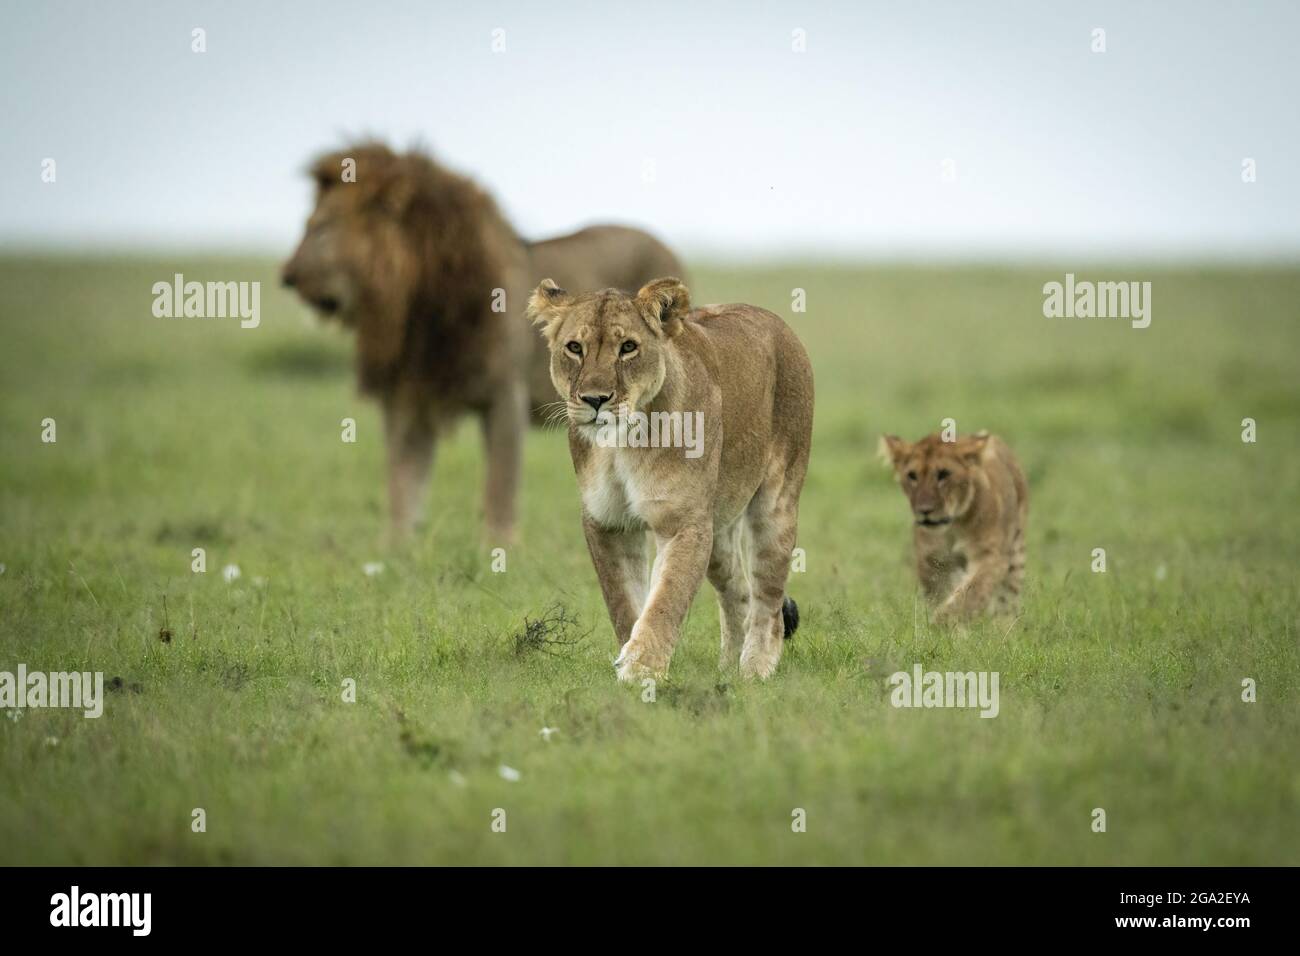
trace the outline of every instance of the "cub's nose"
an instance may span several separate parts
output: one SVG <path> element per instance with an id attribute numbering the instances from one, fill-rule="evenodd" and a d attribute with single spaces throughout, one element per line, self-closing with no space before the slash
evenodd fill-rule
<path id="1" fill-rule="evenodd" d="M 934 512 L 935 508 L 932 506 L 917 506 L 917 512 L 923 517 L 928 517 Z"/>
<path id="2" fill-rule="evenodd" d="M 297 281 L 297 276 L 295 271 L 289 266 L 285 266 L 281 274 L 281 281 L 283 286 L 287 288 L 293 288 Z"/>
<path id="3" fill-rule="evenodd" d="M 613 395 L 605 394 L 598 394 L 596 395 L 584 395 L 580 396 L 582 401 L 592 407 L 594 411 L 599 412 L 601 406 L 611 399 Z"/>

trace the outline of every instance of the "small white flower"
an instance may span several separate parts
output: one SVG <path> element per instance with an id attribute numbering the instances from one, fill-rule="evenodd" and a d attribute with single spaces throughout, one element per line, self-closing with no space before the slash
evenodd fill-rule
<path id="1" fill-rule="evenodd" d="M 1166 565 L 1162 563 L 1155 568 L 1155 579 L 1158 581 L 1164 581 L 1167 576 L 1167 570 Z"/>
<path id="2" fill-rule="evenodd" d="M 241 574 L 240 568 L 237 565 L 229 564 L 222 569 L 222 576 L 226 583 L 230 583 L 240 578 Z"/>
<path id="3" fill-rule="evenodd" d="M 518 782 L 521 778 L 521 773 L 517 770 L 503 764 L 498 767 L 498 772 L 502 779 L 511 782 Z"/>
<path id="4" fill-rule="evenodd" d="M 23 715 L 22 711 L 16 709 L 9 712 L 8 716 L 11 721 L 16 722 L 21 719 Z"/>
<path id="5" fill-rule="evenodd" d="M 368 577 L 374 577 L 383 572 L 385 567 L 382 562 L 368 562 L 363 565 L 363 573 Z"/>
<path id="6" fill-rule="evenodd" d="M 467 785 L 467 781 L 463 774 L 456 770 L 451 770 L 449 773 L 449 780 L 455 785 L 459 787 L 464 787 Z"/>
<path id="7" fill-rule="evenodd" d="M 45 745 L 48 747 L 54 747 L 58 745 L 60 741 L 58 737 L 54 736 L 47 736 L 45 739 Z"/>
<path id="8" fill-rule="evenodd" d="M 557 732 L 558 728 L 548 727 L 544 726 L 540 731 L 540 735 L 544 740 L 549 741 L 552 735 Z"/>
<path id="9" fill-rule="evenodd" d="M 0 575 L 4 574 L 6 570 L 6 566 L 4 563 L 0 563 Z"/>

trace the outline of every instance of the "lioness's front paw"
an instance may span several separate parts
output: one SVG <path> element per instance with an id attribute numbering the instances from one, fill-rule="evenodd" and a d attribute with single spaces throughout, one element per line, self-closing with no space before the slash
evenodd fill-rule
<path id="1" fill-rule="evenodd" d="M 774 647 L 764 647 L 748 646 L 742 654 L 740 660 L 740 670 L 742 677 L 766 680 L 774 673 L 779 662 L 781 654 L 781 646 L 778 642 Z"/>
<path id="2" fill-rule="evenodd" d="M 630 684 L 635 684 L 646 678 L 657 679 L 664 676 L 636 659 L 626 659 L 622 655 L 615 661 L 616 677 L 621 683 Z"/>
<path id="3" fill-rule="evenodd" d="M 622 648 L 614 663 L 618 680 L 624 683 L 634 683 L 646 677 L 658 679 L 664 677 L 668 671 L 669 656 L 659 649 L 647 629 L 634 628 L 632 637 Z"/>

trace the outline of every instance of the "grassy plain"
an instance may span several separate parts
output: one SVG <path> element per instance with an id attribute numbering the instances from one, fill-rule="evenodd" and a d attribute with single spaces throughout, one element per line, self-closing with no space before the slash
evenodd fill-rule
<path id="1" fill-rule="evenodd" d="M 1041 287 L 1067 268 L 815 266 L 695 269 L 696 301 L 750 301 L 783 313 L 807 343 L 818 381 L 815 445 L 799 531 L 807 569 L 791 578 L 804 620 L 773 681 L 750 686 L 717 671 L 717 610 L 707 585 L 695 603 L 669 678 L 651 703 L 613 680 L 614 642 L 580 533 L 578 500 L 562 433 L 535 431 L 528 437 L 521 541 L 498 574 L 478 541 L 482 456 L 469 423 L 439 449 L 426 527 L 409 550 L 383 548 L 382 448 L 376 407 L 355 397 L 348 339 L 316 324 L 280 290 L 271 261 L 9 258 L 0 270 L 0 670 L 91 670 L 122 678 L 99 720 L 55 709 L 0 716 L 0 863 L 147 864 L 295 863 L 508 864 L 1293 864 L 1300 860 L 1300 652 L 1296 582 L 1300 556 L 1300 270 L 1074 269 L 1083 278 L 1152 280 L 1153 324 L 1140 331 L 1119 320 L 1045 320 Z M 880 431 L 917 437 L 947 418 L 1003 434 L 1024 461 L 1032 488 L 1025 614 L 1013 626 L 937 631 L 917 612 L 905 501 L 873 454 Z M 154 319 L 150 286 L 180 270 L 189 279 L 262 280 L 262 326 L 243 331 L 235 320 Z M 891 708 L 885 678 L 918 662 L 927 669 L 1000 672 L 1001 714 Z M 558 603 L 574 618 L 567 645 L 528 648 L 516 637 Z M 356 444 L 339 440 L 343 417 L 358 421 Z M 807 290 L 807 312 L 790 313 L 793 288 Z M 191 550 L 206 549 L 207 573 L 191 573 Z M 1258 442 L 1240 440 L 1244 417 L 1257 420 Z M 56 419 L 57 442 L 40 441 L 42 419 Z M 1106 809 L 1107 833 L 1092 832 L 1093 808 Z M 1107 549 L 1107 573 L 1090 571 L 1097 547 Z M 1257 703 L 1242 702 L 1244 678 L 1257 682 Z M 193 809 L 206 811 L 206 833 L 191 832 Z M 794 808 L 806 811 L 806 833 L 791 831 Z M 346 678 L 356 680 L 357 703 L 341 700 Z M 491 830 L 495 809 L 506 811 L 506 833 Z"/>

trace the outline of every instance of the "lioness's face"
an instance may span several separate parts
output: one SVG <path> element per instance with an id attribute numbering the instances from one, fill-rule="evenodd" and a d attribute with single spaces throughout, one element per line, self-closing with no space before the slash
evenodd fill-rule
<path id="1" fill-rule="evenodd" d="M 973 499 L 975 473 L 979 467 L 979 457 L 987 440 L 985 435 L 962 437 L 953 442 L 944 442 L 939 434 L 932 434 L 913 444 L 891 436 L 884 437 L 900 487 L 909 500 L 916 524 L 928 528 L 941 528 L 962 517 L 970 507 Z"/>
<path id="2" fill-rule="evenodd" d="M 690 305 L 687 291 L 677 279 L 657 279 L 634 296 L 614 289 L 572 297 L 547 280 L 535 291 L 528 311 L 543 326 L 550 350 L 550 374 L 558 394 L 565 400 L 570 425 L 589 437 L 602 425 L 612 424 L 621 405 L 628 411 L 643 410 L 658 394 L 666 378 L 669 342 L 681 329 L 681 319 Z"/>
<path id="3" fill-rule="evenodd" d="M 385 182 L 396 159 L 380 150 L 361 149 L 320 158 L 311 172 L 317 183 L 317 198 L 300 243 L 282 269 L 282 281 L 322 316 L 339 318 L 345 325 L 354 326 L 376 272 L 375 263 L 402 246 L 402 231 L 390 200 L 392 188 Z M 352 180 L 343 179 L 343 162 L 351 161 L 358 172 Z"/>

